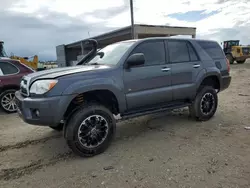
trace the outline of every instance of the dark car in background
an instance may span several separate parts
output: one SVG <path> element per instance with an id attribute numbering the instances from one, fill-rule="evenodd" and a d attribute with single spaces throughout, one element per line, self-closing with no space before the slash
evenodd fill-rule
<path id="1" fill-rule="evenodd" d="M 14 96 L 15 98 L 15 93 L 20 87 L 20 83 L 21 79 L 23 76 L 33 72 L 35 71 L 21 63 L 17 60 L 13 60 L 6 58 L 0 58 L 0 108 L 4 111 L 8 113 L 13 113 L 17 111 L 17 107 L 15 103 Z"/>

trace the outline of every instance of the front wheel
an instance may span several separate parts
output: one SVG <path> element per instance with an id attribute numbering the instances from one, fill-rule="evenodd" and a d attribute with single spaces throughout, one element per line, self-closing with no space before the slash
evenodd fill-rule
<path id="1" fill-rule="evenodd" d="M 0 94 L 0 106 L 2 109 L 3 110 L 7 113 L 15 113 L 17 110 L 17 106 L 15 102 L 15 94 L 16 90 L 14 89 L 10 89 L 5 91 Z"/>
<path id="2" fill-rule="evenodd" d="M 231 54 L 227 54 L 226 57 L 231 65 L 232 64 L 234 63 L 234 59 L 232 55 Z"/>
<path id="3" fill-rule="evenodd" d="M 73 152 L 80 156 L 85 157 L 90 157 L 99 154 L 103 152 L 107 149 L 111 142 L 114 136 L 116 127 L 116 123 L 113 114 L 105 107 L 101 105 L 95 104 L 85 105 L 74 113 L 70 119 L 65 130 L 65 137 L 67 141 L 68 146 L 73 150 Z"/>
<path id="4" fill-rule="evenodd" d="M 199 91 L 193 103 L 189 108 L 191 116 L 195 118 L 200 121 L 206 121 L 213 117 L 217 109 L 218 102 L 218 98 L 216 90 L 213 87 L 209 86 L 203 86 Z"/>

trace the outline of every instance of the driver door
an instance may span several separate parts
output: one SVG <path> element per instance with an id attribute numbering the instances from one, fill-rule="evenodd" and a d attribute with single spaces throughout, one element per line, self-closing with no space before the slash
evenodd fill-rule
<path id="1" fill-rule="evenodd" d="M 146 107 L 152 107 L 158 104 L 167 102 L 172 101 L 171 76 L 171 65 L 167 62 L 166 58 L 165 49 L 165 45 L 163 40 L 159 40 L 155 40 L 145 41 L 141 43 L 134 49 L 130 55 L 137 53 L 143 53 L 145 57 L 145 64 L 143 65 L 131 67 L 127 69 L 124 69 L 124 84 L 128 110 L 133 110 L 137 108 Z"/>

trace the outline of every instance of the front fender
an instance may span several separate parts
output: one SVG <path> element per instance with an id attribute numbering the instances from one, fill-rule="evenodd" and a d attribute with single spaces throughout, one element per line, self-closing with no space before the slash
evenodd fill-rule
<path id="1" fill-rule="evenodd" d="M 109 78 L 93 78 L 95 79 L 81 80 L 80 80 L 72 84 L 68 87 L 66 88 L 62 94 L 63 95 L 75 95 L 83 93 L 90 91 L 99 90 L 108 90 L 114 94 L 115 95 L 119 105 L 118 104 L 120 112 L 124 112 L 122 111 L 126 110 L 126 102 L 124 93 L 122 87 L 118 85 L 117 84 L 115 81 Z"/>

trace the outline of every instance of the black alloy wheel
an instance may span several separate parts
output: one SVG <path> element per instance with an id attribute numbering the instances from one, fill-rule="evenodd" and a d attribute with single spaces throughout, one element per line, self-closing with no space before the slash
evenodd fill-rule
<path id="1" fill-rule="evenodd" d="M 105 151 L 109 146 L 115 134 L 116 128 L 116 122 L 112 113 L 106 107 L 99 104 L 92 103 L 90 104 L 86 104 L 81 107 L 73 113 L 73 114 L 67 122 L 64 129 L 64 136 L 67 141 L 68 146 L 73 150 L 73 152 L 80 156 L 85 157 L 90 157 L 101 153 Z"/>
<path id="2" fill-rule="evenodd" d="M 212 87 L 210 86 L 201 86 L 201 88 L 199 89 L 195 99 L 192 103 L 193 104 L 189 107 L 190 115 L 190 116 L 200 121 L 206 121 L 213 117 L 217 109 L 218 101 L 217 91 Z"/>
<path id="3" fill-rule="evenodd" d="M 106 138 L 108 134 L 108 123 L 106 119 L 102 116 L 98 115 L 93 115 L 88 117 L 80 124 L 78 131 L 78 138 L 80 142 L 84 147 L 88 148 L 92 148 L 97 147 L 103 143 L 103 142 Z"/>

